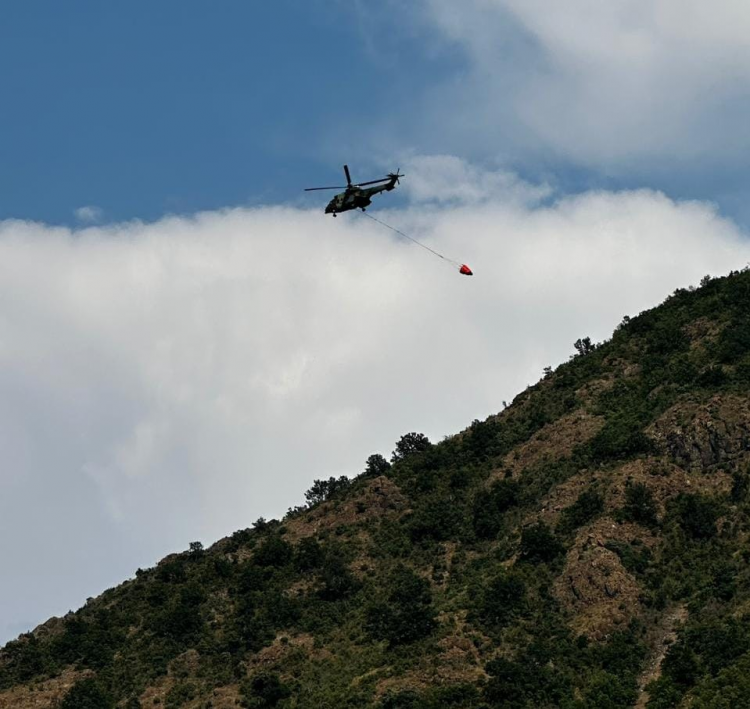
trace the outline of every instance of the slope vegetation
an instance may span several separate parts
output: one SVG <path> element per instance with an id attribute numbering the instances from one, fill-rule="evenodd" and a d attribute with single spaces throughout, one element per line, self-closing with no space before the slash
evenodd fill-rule
<path id="1" fill-rule="evenodd" d="M 659 307 L 622 322 L 606 344 L 578 340 L 574 357 L 518 396 L 509 408 L 436 445 L 416 433 L 401 438 L 390 462 L 374 454 L 359 477 L 315 481 L 304 504 L 279 521 L 260 521 L 205 550 L 195 543 L 61 619 L 54 619 L 0 650 L 0 707 L 156 707 L 357 708 L 401 709 L 562 707 L 566 709 L 750 706 L 750 546 L 750 271 L 703 281 L 699 289 L 678 290 Z"/>

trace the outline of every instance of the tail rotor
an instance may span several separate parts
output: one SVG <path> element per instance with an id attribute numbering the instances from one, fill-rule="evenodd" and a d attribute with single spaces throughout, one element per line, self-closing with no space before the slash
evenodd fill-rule
<path id="1" fill-rule="evenodd" d="M 397 168 L 397 172 L 393 173 L 394 172 L 388 173 L 388 178 L 394 181 L 394 184 L 398 185 L 400 183 L 400 179 L 398 178 L 405 176 L 404 174 L 400 173 L 400 168 Z"/>

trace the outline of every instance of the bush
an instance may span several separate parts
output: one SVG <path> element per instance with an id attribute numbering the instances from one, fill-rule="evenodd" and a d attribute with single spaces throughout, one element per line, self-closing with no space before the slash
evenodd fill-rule
<path id="1" fill-rule="evenodd" d="M 534 563 L 539 562 L 550 562 L 565 551 L 562 545 L 548 526 L 543 523 L 539 522 L 522 530 L 519 552 L 519 556 L 521 560 Z"/>
<path id="2" fill-rule="evenodd" d="M 178 709 L 184 706 L 196 697 L 198 693 L 197 686 L 189 682 L 182 682 L 174 685 L 167 694 L 165 701 L 165 705 L 166 709 Z"/>
<path id="3" fill-rule="evenodd" d="M 482 591 L 478 600 L 476 614 L 481 623 L 487 628 L 496 631 L 506 626 L 526 605 L 526 586 L 522 579 L 514 573 L 503 571 L 493 578 Z"/>
<path id="4" fill-rule="evenodd" d="M 697 659 L 694 653 L 683 642 L 679 642 L 671 647 L 664 659 L 662 666 L 662 672 L 664 676 L 668 678 L 676 685 L 685 688 L 691 687 L 697 680 L 699 676 L 699 667 Z"/>
<path id="5" fill-rule="evenodd" d="M 440 497 L 425 498 L 410 516 L 407 523 L 409 534 L 412 540 L 419 542 L 425 540 L 444 541 L 454 538 L 460 529 L 463 519 L 462 510 L 454 501 Z"/>
<path id="6" fill-rule="evenodd" d="M 599 515 L 604 510 L 604 498 L 597 490 L 588 490 L 581 493 L 578 498 L 573 504 L 562 511 L 558 527 L 559 531 L 566 534 L 571 532 L 587 523 Z"/>
<path id="7" fill-rule="evenodd" d="M 241 683 L 240 691 L 242 702 L 242 706 L 251 709 L 270 709 L 277 706 L 280 702 L 291 695 L 290 687 L 283 683 L 278 674 L 271 672 L 261 672 Z"/>
<path id="8" fill-rule="evenodd" d="M 632 707 L 637 699 L 637 689 L 635 681 L 623 679 L 606 672 L 600 671 L 594 675 L 587 687 L 585 694 L 585 709 L 619 709 L 623 707 Z"/>
<path id="9" fill-rule="evenodd" d="M 649 548 L 636 540 L 632 543 L 621 542 L 612 540 L 605 543 L 605 548 L 617 554 L 624 568 L 631 574 L 641 574 L 645 573 L 652 561 L 652 554 Z"/>
<path id="10" fill-rule="evenodd" d="M 716 535 L 716 523 L 720 515 L 719 507 L 714 501 L 699 494 L 682 494 L 677 499 L 674 506 L 680 526 L 689 536 L 696 540 L 706 540 Z"/>
<path id="11" fill-rule="evenodd" d="M 320 575 L 324 586 L 320 591 L 320 597 L 328 601 L 337 601 L 348 597 L 359 589 L 360 583 L 352 574 L 340 554 L 332 551 L 325 556 Z"/>
<path id="12" fill-rule="evenodd" d="M 60 705 L 59 709 L 114 709 L 115 703 L 111 697 L 106 693 L 98 683 L 95 678 L 91 677 L 79 681 L 68 691 Z"/>
<path id="13" fill-rule="evenodd" d="M 576 357 L 577 356 L 584 356 L 591 353 L 597 349 L 597 345 L 593 343 L 590 337 L 583 337 L 585 338 L 580 338 L 574 343 L 574 347 L 577 353 Z"/>
<path id="14" fill-rule="evenodd" d="M 279 536 L 274 534 L 268 537 L 256 550 L 253 559 L 256 564 L 263 567 L 282 567 L 291 562 L 294 554 L 293 547 L 287 542 Z"/>
<path id="15" fill-rule="evenodd" d="M 379 709 L 420 709 L 423 705 L 419 694 L 412 690 L 403 690 L 395 693 L 390 692 L 384 696 L 380 705 Z"/>
<path id="16" fill-rule="evenodd" d="M 612 416 L 603 427 L 591 441 L 588 447 L 594 462 L 606 462 L 635 456 L 653 451 L 653 442 L 643 433 L 639 420 L 631 415 L 622 414 Z"/>
<path id="17" fill-rule="evenodd" d="M 489 662 L 485 668 L 490 677 L 485 689 L 485 697 L 492 707 L 503 707 L 503 709 L 525 709 L 529 707 L 562 707 L 566 701 L 570 699 L 571 689 L 568 682 L 548 663 L 542 664 L 534 658 L 524 654 L 515 660 L 499 657 Z"/>
<path id="18" fill-rule="evenodd" d="M 377 640 L 387 640 L 391 646 L 412 642 L 428 636 L 436 626 L 435 616 L 429 583 L 408 568 L 400 565 L 390 574 L 385 600 L 377 601 L 369 605 L 366 611 L 366 626 L 369 633 Z"/>
<path id="19" fill-rule="evenodd" d="M 657 508 L 651 491 L 644 483 L 635 483 L 627 482 L 625 490 L 625 503 L 620 515 L 624 520 L 634 522 L 647 527 L 654 527 L 657 523 Z"/>
<path id="20" fill-rule="evenodd" d="M 306 537 L 300 541 L 294 552 L 294 563 L 297 570 L 304 572 L 312 570 L 320 567 L 324 558 L 324 552 L 322 547 L 314 537 Z"/>
<path id="21" fill-rule="evenodd" d="M 477 537 L 481 539 L 494 539 L 503 526 L 503 516 L 505 512 L 518 502 L 519 494 L 518 482 L 510 480 L 500 480 L 494 482 L 489 489 L 479 491 L 474 498 L 472 512 L 473 529 Z"/>
<path id="22" fill-rule="evenodd" d="M 47 655 L 46 649 L 35 636 L 29 633 L 14 641 L 9 642 L 0 653 L 1 660 L 0 665 L 0 687 L 8 687 L 18 682 L 26 682 L 36 676 L 42 674 L 50 668 L 50 659 Z M 70 648 L 74 654 L 75 648 Z M 74 655 L 73 660 L 78 659 Z"/>

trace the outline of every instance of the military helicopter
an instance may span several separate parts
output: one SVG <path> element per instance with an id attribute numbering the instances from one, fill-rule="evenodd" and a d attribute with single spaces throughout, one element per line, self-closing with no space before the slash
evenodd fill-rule
<path id="1" fill-rule="evenodd" d="M 325 214 L 332 214 L 335 218 L 338 213 L 359 208 L 364 212 L 367 206 L 371 205 L 371 198 L 380 192 L 393 190 L 399 182 L 399 178 L 405 176 L 398 171 L 390 173 L 385 178 L 354 184 L 352 183 L 348 166 L 343 165 L 347 181 L 345 191 L 333 197 L 325 209 Z M 311 191 L 335 189 L 344 189 L 343 185 L 342 186 L 326 187 L 308 188 L 304 191 Z M 374 187 L 365 187 L 368 185 L 379 185 Z"/>

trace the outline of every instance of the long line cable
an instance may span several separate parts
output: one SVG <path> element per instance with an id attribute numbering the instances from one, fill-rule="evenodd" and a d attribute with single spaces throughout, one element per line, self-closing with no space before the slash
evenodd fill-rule
<path id="1" fill-rule="evenodd" d="M 396 228 L 378 219 L 367 212 L 362 212 L 363 215 L 378 223 L 405 238 L 411 241 L 435 255 L 459 268 L 463 268 L 463 264 L 445 256 Z"/>

